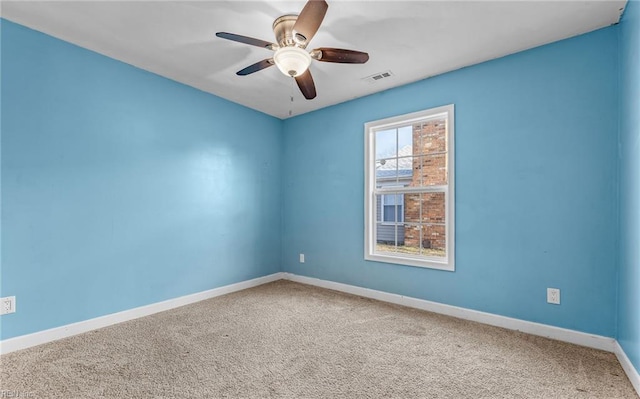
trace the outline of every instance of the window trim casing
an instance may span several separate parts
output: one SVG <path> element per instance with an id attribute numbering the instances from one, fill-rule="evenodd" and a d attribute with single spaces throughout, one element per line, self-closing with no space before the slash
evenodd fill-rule
<path id="1" fill-rule="evenodd" d="M 365 235 L 364 256 L 365 260 L 450 271 L 455 271 L 455 119 L 454 104 L 447 105 L 416 112 L 368 122 L 364 126 L 365 149 L 364 160 L 365 178 L 364 197 L 364 223 Z M 441 117 L 443 113 L 447 115 L 447 164 L 448 182 L 445 194 L 445 221 L 446 256 L 445 260 L 435 257 L 415 257 L 405 254 L 385 254 L 375 253 L 376 227 L 377 220 L 375 192 L 376 188 L 375 149 L 375 132 L 396 128 L 431 119 Z M 418 190 L 424 191 L 424 187 Z"/>

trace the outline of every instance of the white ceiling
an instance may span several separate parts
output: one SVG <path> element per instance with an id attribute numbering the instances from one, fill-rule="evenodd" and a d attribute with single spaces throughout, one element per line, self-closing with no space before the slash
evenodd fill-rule
<path id="1" fill-rule="evenodd" d="M 608 26 L 618 22 L 627 0 L 581 1 L 361 1 L 328 0 L 329 8 L 323 23 L 307 49 L 333 47 L 364 51 L 370 54 L 370 61 L 363 65 L 353 65 L 313 62 L 311 69 L 318 95 L 314 100 L 304 100 L 293 79 L 282 75 L 275 66 L 244 77 L 236 76 L 235 72 L 251 64 L 271 56 L 272 51 L 214 37 L 216 32 L 225 31 L 275 42 L 271 28 L 274 19 L 283 14 L 298 13 L 306 2 L 240 1 L 163 1 L 39 2 L 2 0 L 2 17 L 108 56 L 280 118 L 297 115 L 453 70 Z M 389 70 L 393 73 L 393 77 L 370 83 L 362 78 Z"/>

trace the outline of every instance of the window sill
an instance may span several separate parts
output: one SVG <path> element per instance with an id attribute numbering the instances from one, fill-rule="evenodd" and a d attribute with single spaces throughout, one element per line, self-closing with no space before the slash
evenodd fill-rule
<path id="1" fill-rule="evenodd" d="M 446 260 L 441 261 L 436 259 L 414 258 L 416 257 L 397 255 L 386 255 L 378 253 L 373 254 L 365 254 L 365 260 L 372 261 L 396 264 L 400 265 L 425 268 L 448 271 L 456 271 L 453 262 L 449 262 Z"/>

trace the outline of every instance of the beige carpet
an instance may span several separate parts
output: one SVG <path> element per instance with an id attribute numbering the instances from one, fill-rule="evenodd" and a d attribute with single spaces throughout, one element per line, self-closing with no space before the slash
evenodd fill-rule
<path id="1" fill-rule="evenodd" d="M 2 356 L 0 390 L 33 398 L 255 398 L 276 397 L 299 398 L 638 398 L 613 354 L 507 330 L 352 296 L 286 281 L 272 283 L 40 346 Z"/>

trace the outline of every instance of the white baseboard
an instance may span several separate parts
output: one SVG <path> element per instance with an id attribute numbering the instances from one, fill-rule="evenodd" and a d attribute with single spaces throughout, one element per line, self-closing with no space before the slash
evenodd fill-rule
<path id="1" fill-rule="evenodd" d="M 640 396 L 640 375 L 618 342 L 615 342 L 615 353 L 617 358 L 629 379 L 639 396 Z"/>
<path id="2" fill-rule="evenodd" d="M 464 319 L 544 337 L 615 353 L 616 340 L 612 338 L 585 333 L 577 331 L 493 314 L 400 295 L 361 287 L 287 273 L 284 273 L 284 279 L 352 294 L 364 297 L 401 305 Z"/>
<path id="3" fill-rule="evenodd" d="M 285 278 L 282 272 L 273 274 L 188 295 L 99 317 L 58 327 L 0 341 L 0 354 L 4 354 L 53 341 L 112 325 L 171 309 L 204 300 L 253 287 Z"/>

